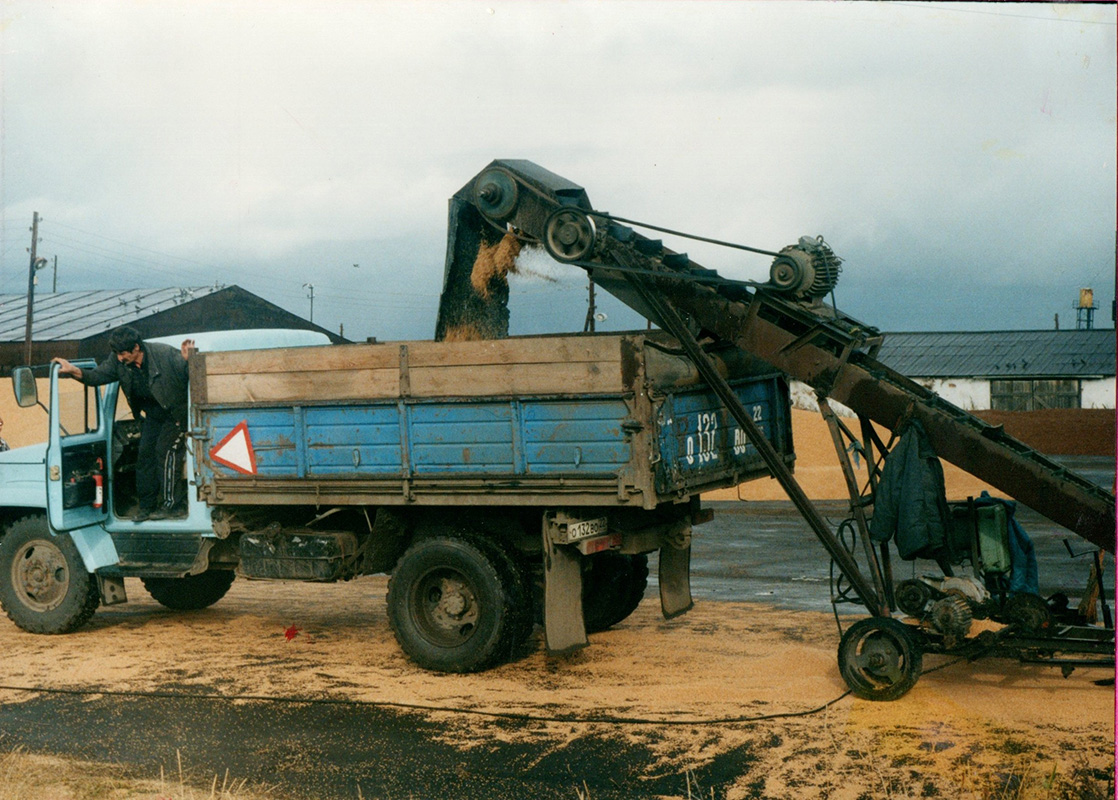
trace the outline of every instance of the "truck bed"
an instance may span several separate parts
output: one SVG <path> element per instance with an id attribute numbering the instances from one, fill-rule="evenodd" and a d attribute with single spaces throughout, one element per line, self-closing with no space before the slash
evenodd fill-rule
<path id="1" fill-rule="evenodd" d="M 191 360 L 192 425 L 198 486 L 212 504 L 511 505 L 624 506 L 648 508 L 769 474 L 761 458 L 668 336 L 657 331 L 606 335 L 519 337 L 484 342 L 414 342 L 199 354 Z M 788 392 L 784 379 L 768 365 L 731 351 L 715 359 L 764 432 L 790 465 L 793 459 Z"/>

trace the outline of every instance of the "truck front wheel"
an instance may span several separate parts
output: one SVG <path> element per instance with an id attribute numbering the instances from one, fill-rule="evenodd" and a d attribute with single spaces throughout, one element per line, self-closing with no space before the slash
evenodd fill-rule
<path id="1" fill-rule="evenodd" d="M 179 578 L 160 578 L 154 577 L 141 579 L 145 588 L 154 599 L 162 605 L 170 609 L 187 611 L 204 609 L 219 601 L 227 593 L 235 578 L 235 572 L 228 570 L 211 570 L 202 573 Z"/>
<path id="2" fill-rule="evenodd" d="M 387 598 L 388 616 L 398 642 L 406 654 L 421 667 L 435 671 L 461 673 L 479 671 L 508 655 L 518 639 L 522 638 L 525 609 L 516 607 L 524 602 L 524 588 L 489 547 L 466 538 L 436 537 L 419 540 L 401 556 L 390 580 Z"/>
<path id="3" fill-rule="evenodd" d="M 8 529 L 0 543 L 0 604 L 9 618 L 20 628 L 32 633 L 57 634 L 70 632 L 86 623 L 93 615 L 101 601 L 96 580 L 85 568 L 78 550 L 68 534 L 51 535 L 44 514 L 34 514 L 17 519 Z"/>

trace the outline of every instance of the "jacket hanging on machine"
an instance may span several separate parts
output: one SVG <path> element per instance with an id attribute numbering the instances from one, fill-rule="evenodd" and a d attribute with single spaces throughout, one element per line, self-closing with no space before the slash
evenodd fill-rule
<path id="1" fill-rule="evenodd" d="M 943 469 L 919 421 L 914 419 L 908 422 L 897 445 L 886 457 L 881 480 L 876 491 L 873 516 L 870 522 L 870 536 L 874 541 L 884 542 L 895 536 L 899 558 L 906 560 L 921 558 L 939 559 L 945 549 L 952 522 L 949 508 L 947 504 Z"/>

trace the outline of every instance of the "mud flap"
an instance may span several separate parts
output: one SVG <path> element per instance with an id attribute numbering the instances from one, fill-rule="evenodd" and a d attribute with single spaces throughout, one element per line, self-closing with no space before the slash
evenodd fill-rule
<path id="1" fill-rule="evenodd" d="M 588 643 L 582 609 L 582 576 L 579 552 L 573 547 L 566 545 L 556 545 L 549 534 L 547 521 L 545 519 L 543 533 L 544 567 L 544 624 L 546 647 L 551 654 L 562 654 L 586 647 Z"/>
<path id="2" fill-rule="evenodd" d="M 669 544 L 661 547 L 659 554 L 659 582 L 662 611 L 665 618 L 669 619 L 682 615 L 694 606 L 691 594 L 689 573 L 691 548 L 689 542 L 681 548 Z"/>
<path id="3" fill-rule="evenodd" d="M 96 577 L 101 597 L 101 604 L 106 606 L 127 602 L 127 597 L 123 578 L 115 577 L 110 577 L 98 574 Z"/>

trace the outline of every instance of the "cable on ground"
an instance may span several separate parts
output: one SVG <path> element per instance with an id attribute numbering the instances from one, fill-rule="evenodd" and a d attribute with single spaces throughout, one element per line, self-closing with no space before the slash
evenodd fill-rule
<path id="1" fill-rule="evenodd" d="M 491 711 L 392 701 L 374 701 L 338 698 L 311 698 L 241 694 L 184 693 L 134 690 L 78 689 L 26 686 L 0 685 L 0 690 L 7 691 L 75 696 L 105 695 L 110 697 L 175 700 L 242 701 L 261 702 L 277 704 L 391 708 L 413 711 L 448 713 L 531 723 L 545 723 L 682 726 L 703 726 L 748 723 L 779 719 L 805 717 L 823 712 L 851 694 L 850 690 L 815 708 L 798 712 L 781 712 L 750 716 L 690 719 L 659 719 L 605 715 L 541 715 L 524 713 Z"/>

